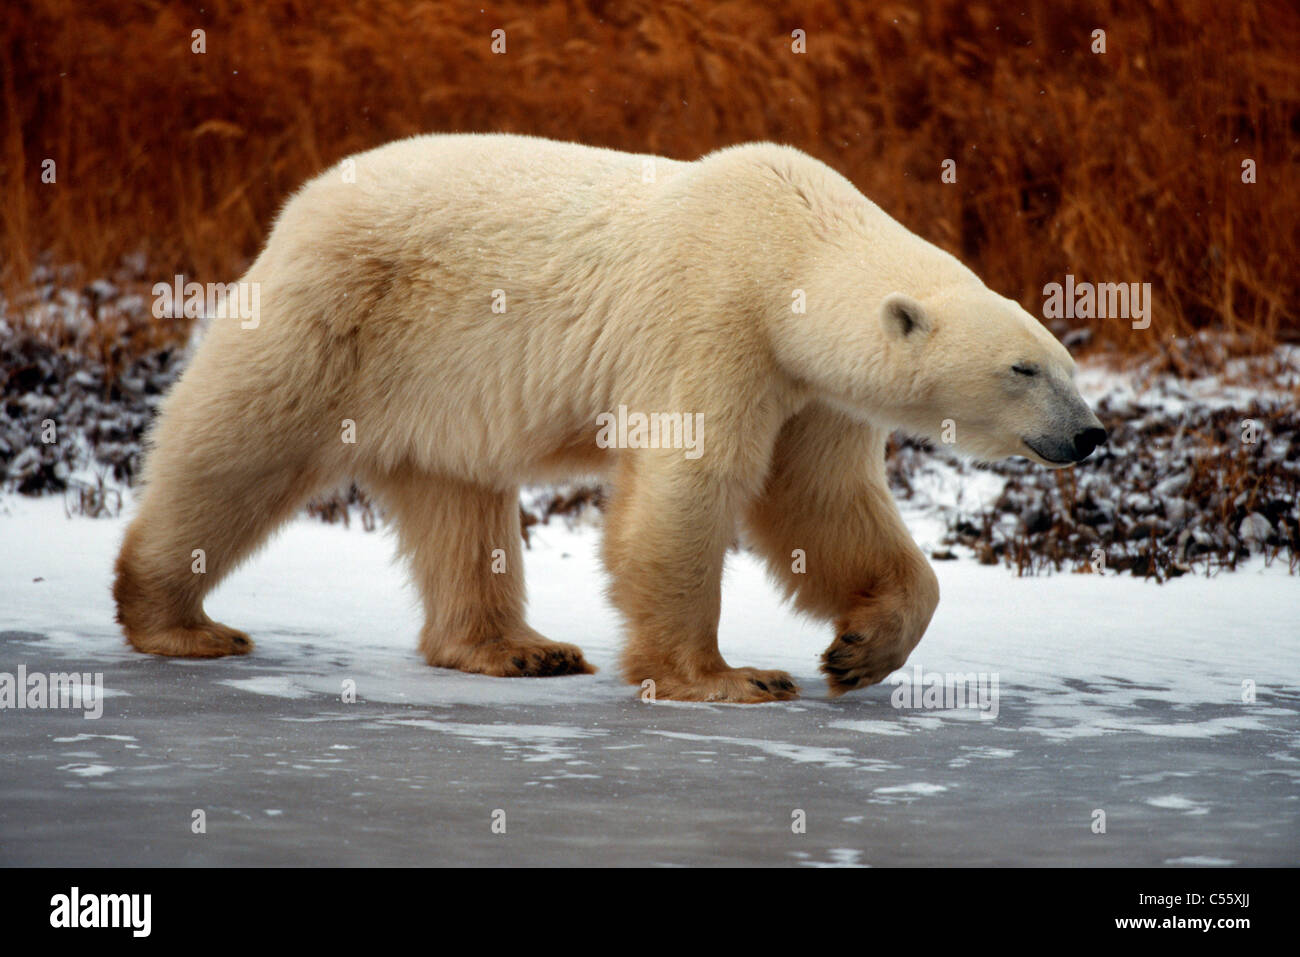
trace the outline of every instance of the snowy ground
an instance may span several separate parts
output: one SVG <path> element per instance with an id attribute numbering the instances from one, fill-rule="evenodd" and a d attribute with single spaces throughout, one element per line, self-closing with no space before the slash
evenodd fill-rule
<path id="1" fill-rule="evenodd" d="M 98 720 L 71 709 L 0 709 L 0 864 L 748 864 L 813 866 L 939 864 L 1296 865 L 1300 854 L 1300 579 L 1257 562 L 1211 579 L 1189 576 L 1158 586 L 1129 576 L 1063 575 L 1026 580 L 965 557 L 935 564 L 944 592 L 939 612 L 904 673 L 975 673 L 998 692 L 983 708 L 894 708 L 903 689 L 889 683 L 830 701 L 815 669 L 831 631 L 790 614 L 748 554 L 732 554 L 724 587 L 721 647 L 729 662 L 790 670 L 805 692 L 797 702 L 756 707 L 644 702 L 617 679 L 618 623 L 605 602 L 594 528 L 536 527 L 527 557 L 531 623 L 546 635 L 580 644 L 598 675 L 551 679 L 497 679 L 429 669 L 414 652 L 420 616 L 388 537 L 301 519 L 209 599 L 211 615 L 250 632 L 259 646 L 248 658 L 203 662 L 164 660 L 129 652 L 113 624 L 108 575 L 125 519 L 66 518 L 59 500 L 0 499 L 0 673 L 101 672 L 106 696 Z M 924 545 L 938 540 L 939 523 L 917 517 L 912 528 Z M 195 811 L 203 811 L 206 833 L 194 833 Z M 355 682 L 356 702 L 342 700 L 348 681 Z"/>

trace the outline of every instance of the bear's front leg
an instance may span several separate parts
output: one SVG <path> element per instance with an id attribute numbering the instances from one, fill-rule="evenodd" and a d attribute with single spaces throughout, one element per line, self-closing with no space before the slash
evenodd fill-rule
<path id="1" fill-rule="evenodd" d="M 729 666 L 719 652 L 717 638 L 724 557 L 734 535 L 742 492 L 736 482 L 681 459 L 680 450 L 639 450 L 624 454 L 606 523 L 603 553 L 612 580 L 609 597 L 626 619 L 629 635 L 621 666 L 627 682 L 649 688 L 656 699 L 756 703 L 793 699 L 799 690 L 787 672 Z"/>
<path id="2" fill-rule="evenodd" d="M 937 578 L 927 564 L 918 565 L 901 561 L 897 569 L 881 574 L 870 587 L 854 595 L 849 610 L 835 619 L 836 638 L 822 656 L 821 670 L 826 674 L 831 696 L 837 696 L 852 689 L 877 683 L 902 666 L 925 632 L 938 602 Z"/>
<path id="3" fill-rule="evenodd" d="M 753 548 L 760 552 L 799 610 L 834 622 L 837 637 L 821 658 L 832 696 L 878 682 L 903 665 L 927 629 L 939 599 L 938 579 L 903 523 L 888 487 L 885 470 L 886 432 L 815 403 L 787 422 L 779 435 L 765 488 L 751 504 L 746 518 Z"/>

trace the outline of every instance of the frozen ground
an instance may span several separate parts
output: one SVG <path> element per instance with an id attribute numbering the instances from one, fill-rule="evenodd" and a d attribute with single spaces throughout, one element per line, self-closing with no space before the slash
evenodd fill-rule
<path id="1" fill-rule="evenodd" d="M 300 520 L 212 596 L 209 613 L 250 632 L 259 644 L 253 656 L 210 662 L 166 661 L 129 652 L 113 624 L 107 584 L 123 519 L 66 518 L 58 500 L 0 499 L 0 673 L 101 672 L 106 694 L 98 720 L 71 709 L 0 709 L 0 864 L 634 864 L 888 865 L 935 864 L 1296 865 L 1300 852 L 1300 579 L 1254 561 L 1238 572 L 1153 585 L 1128 576 L 1060 575 L 1026 580 L 968 558 L 936 563 L 944 600 L 905 672 L 997 676 L 996 710 L 894 708 L 891 683 L 831 701 L 815 670 L 830 628 L 800 620 L 781 606 L 757 563 L 741 552 L 729 559 L 721 630 L 723 654 L 733 663 L 789 669 L 805 690 L 797 702 L 759 707 L 645 703 L 616 677 L 617 622 L 603 598 L 595 529 L 538 526 L 527 556 L 532 625 L 552 637 L 579 643 L 601 672 L 592 678 L 497 679 L 429 669 L 414 652 L 419 615 L 387 536 Z M 938 525 L 916 517 L 913 528 L 923 543 L 938 539 Z M 203 812 L 207 831 L 194 834 L 195 810 Z M 356 702 L 342 700 L 346 682 L 355 682 Z"/>

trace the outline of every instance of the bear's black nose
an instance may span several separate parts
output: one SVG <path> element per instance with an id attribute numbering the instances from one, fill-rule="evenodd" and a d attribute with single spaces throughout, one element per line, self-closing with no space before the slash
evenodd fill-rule
<path id="1" fill-rule="evenodd" d="M 1076 459 L 1081 460 L 1085 458 L 1099 445 L 1106 441 L 1107 433 L 1104 428 L 1091 427 L 1075 436 L 1074 441 Z"/>

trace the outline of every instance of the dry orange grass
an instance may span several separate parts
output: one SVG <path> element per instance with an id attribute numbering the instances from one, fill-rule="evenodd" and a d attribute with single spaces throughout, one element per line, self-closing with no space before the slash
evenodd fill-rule
<path id="1" fill-rule="evenodd" d="M 22 289 L 36 261 L 78 265 L 85 280 L 112 273 L 128 252 L 146 253 L 148 283 L 179 273 L 201 280 L 234 278 L 255 252 L 278 206 L 298 183 L 343 155 L 420 131 L 515 131 L 687 158 L 739 140 L 770 139 L 792 144 L 832 164 L 910 228 L 960 255 L 993 285 L 1041 315 L 1043 285 L 1071 272 L 1081 280 L 1152 282 L 1156 308 L 1151 329 L 1135 332 L 1124 321 L 1093 321 L 1095 339 L 1125 352 L 1143 352 L 1202 327 L 1234 332 L 1250 348 L 1279 339 L 1299 339 L 1300 184 L 1295 176 L 1300 113 L 1300 12 L 1290 3 L 925 0 L 917 4 L 808 1 L 782 6 L 743 2 L 586 2 L 462 4 L 392 0 L 236 0 L 203 4 L 21 0 L 6 5 L 0 36 L 0 180 L 0 252 L 6 289 Z M 1241 183 L 1242 160 L 1258 163 L 1258 184 Z M 940 163 L 957 162 L 957 184 L 941 183 Z M 490 33 L 506 30 L 507 53 L 492 54 Z M 807 32 L 807 53 L 791 52 L 791 30 Z M 57 184 L 41 183 L 41 162 L 57 162 Z M 206 30 L 207 53 L 190 52 L 194 29 Z M 1089 50 L 1097 27 L 1106 31 L 1106 54 Z"/>

